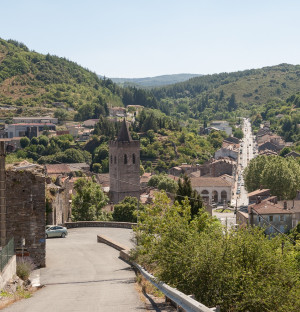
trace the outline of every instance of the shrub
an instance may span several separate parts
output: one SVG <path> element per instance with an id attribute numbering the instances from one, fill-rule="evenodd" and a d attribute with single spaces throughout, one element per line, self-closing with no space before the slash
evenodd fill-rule
<path id="1" fill-rule="evenodd" d="M 30 274 L 33 270 L 35 266 L 34 265 L 34 264 L 30 258 L 22 258 L 17 260 L 16 273 L 18 277 L 25 281 L 28 280 Z"/>

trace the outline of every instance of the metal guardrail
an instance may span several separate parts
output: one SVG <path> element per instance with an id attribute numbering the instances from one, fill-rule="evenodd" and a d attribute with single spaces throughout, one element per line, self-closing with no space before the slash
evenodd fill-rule
<path id="1" fill-rule="evenodd" d="M 0 271 L 2 272 L 5 267 L 9 261 L 10 259 L 14 254 L 14 238 L 12 238 L 8 243 L 6 246 L 4 246 L 0 252 Z"/>
<path id="2" fill-rule="evenodd" d="M 162 292 L 163 292 L 165 296 L 175 303 L 185 311 L 188 312 L 209 312 L 216 311 L 216 307 L 211 309 L 205 306 L 192 298 L 162 282 L 158 282 L 155 277 L 148 272 L 139 265 L 133 262 L 130 263 L 135 266 L 145 278 L 149 281 Z"/>
<path id="3" fill-rule="evenodd" d="M 153 275 L 148 272 L 142 267 L 130 259 L 129 248 L 128 248 L 117 243 L 102 235 L 97 235 L 97 242 L 106 244 L 120 251 L 120 258 L 126 261 L 132 265 L 139 270 L 141 274 L 165 295 L 165 297 L 169 299 L 179 307 L 186 312 L 218 312 L 220 311 L 219 307 L 213 308 L 209 308 L 192 298 L 192 297 L 185 294 L 174 288 L 173 288 L 166 284 L 157 280 Z"/>

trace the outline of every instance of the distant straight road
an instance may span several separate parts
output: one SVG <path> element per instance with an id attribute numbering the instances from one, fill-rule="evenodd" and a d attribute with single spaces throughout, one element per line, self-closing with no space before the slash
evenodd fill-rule
<path id="1" fill-rule="evenodd" d="M 70 229 L 68 237 L 64 239 L 60 238 L 47 239 L 46 260 L 47 264 L 47 268 L 40 270 L 41 274 L 41 282 L 45 287 L 33 294 L 33 298 L 20 300 L 4 310 L 6 312 L 36 312 L 40 311 L 47 312 L 72 312 L 76 311 L 85 312 L 91 311 L 116 312 L 145 311 L 145 304 L 140 300 L 139 295 L 135 288 L 135 275 L 130 266 L 118 258 L 119 252 L 108 246 L 97 242 L 96 238 L 97 234 L 102 234 L 131 248 L 132 243 L 130 240 L 132 235 L 132 231 L 127 229 L 105 228 L 78 228 L 76 229 Z"/>

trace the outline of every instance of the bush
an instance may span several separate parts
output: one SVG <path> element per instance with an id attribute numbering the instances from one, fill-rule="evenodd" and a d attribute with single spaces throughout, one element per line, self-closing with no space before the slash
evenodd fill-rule
<path id="1" fill-rule="evenodd" d="M 18 277 L 25 281 L 28 280 L 30 274 L 33 270 L 35 266 L 34 265 L 34 264 L 30 258 L 22 258 L 17 260 L 16 273 Z"/>

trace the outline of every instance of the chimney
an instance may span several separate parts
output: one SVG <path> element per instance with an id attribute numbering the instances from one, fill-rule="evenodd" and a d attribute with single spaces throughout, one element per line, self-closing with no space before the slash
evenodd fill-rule
<path id="1" fill-rule="evenodd" d="M 283 209 L 287 210 L 287 203 L 288 202 L 284 201 L 284 205 Z"/>
<path id="2" fill-rule="evenodd" d="M 256 198 L 256 204 L 262 203 L 261 202 L 261 198 L 262 197 L 258 196 Z"/>

